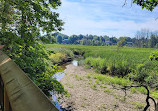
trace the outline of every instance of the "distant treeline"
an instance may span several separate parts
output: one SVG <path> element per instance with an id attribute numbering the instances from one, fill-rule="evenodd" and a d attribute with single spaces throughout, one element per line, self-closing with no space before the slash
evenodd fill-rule
<path id="1" fill-rule="evenodd" d="M 122 37 L 117 38 L 115 37 L 110 37 L 106 35 L 105 36 L 89 35 L 76 35 L 68 36 L 60 33 L 56 33 L 55 36 L 56 43 L 61 44 L 77 44 L 84 45 L 97 46 L 114 45 L 123 46 L 127 46 L 143 48 L 158 48 L 158 32 L 152 32 L 148 30 L 144 29 L 143 29 L 139 31 L 138 30 L 134 38 L 124 36 Z"/>

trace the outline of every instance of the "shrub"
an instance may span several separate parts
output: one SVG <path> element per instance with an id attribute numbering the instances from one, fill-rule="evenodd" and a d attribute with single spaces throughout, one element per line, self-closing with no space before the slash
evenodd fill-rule
<path id="1" fill-rule="evenodd" d="M 88 69 L 89 68 L 93 67 L 94 68 L 99 72 L 103 74 L 107 73 L 106 59 L 103 59 L 99 57 L 97 58 L 89 57 L 85 59 L 85 64 L 88 65 Z"/>
<path id="2" fill-rule="evenodd" d="M 139 83 L 148 85 L 153 87 L 157 87 L 158 76 L 156 64 L 158 64 L 151 61 L 147 61 L 145 62 L 143 63 L 145 64 L 137 64 L 136 69 L 132 72 L 129 74 L 128 73 L 128 78 L 135 81 L 139 82 Z"/>
<path id="3" fill-rule="evenodd" d="M 55 54 L 51 54 L 49 57 L 54 65 L 55 64 L 56 64 L 66 61 L 66 54 L 62 53 L 57 53 Z"/>

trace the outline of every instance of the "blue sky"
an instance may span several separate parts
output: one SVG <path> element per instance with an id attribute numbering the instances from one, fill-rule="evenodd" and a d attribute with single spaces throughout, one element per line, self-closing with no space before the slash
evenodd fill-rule
<path id="1" fill-rule="evenodd" d="M 143 29 L 148 29 L 152 31 L 154 31 L 158 30 L 158 20 L 154 20 L 158 17 L 158 9 L 156 9 L 152 12 L 146 10 L 142 10 L 142 8 L 134 4 L 133 3 L 131 7 L 131 0 L 127 0 L 127 5 L 123 7 L 122 7 L 124 3 L 125 0 L 61 0 L 62 4 L 58 9 L 59 15 L 60 13 L 60 17 L 65 23 L 63 27 L 65 29 L 60 33 L 68 34 L 66 35 L 71 35 L 76 34 L 76 35 L 80 34 L 87 35 L 85 34 L 102 35 L 114 36 L 118 37 L 123 36 L 127 36 L 134 37 L 136 32 L 137 31 Z"/>

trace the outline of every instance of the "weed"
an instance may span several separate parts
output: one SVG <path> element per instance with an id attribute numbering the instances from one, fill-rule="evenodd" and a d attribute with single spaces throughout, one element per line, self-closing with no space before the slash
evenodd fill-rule
<path id="1" fill-rule="evenodd" d="M 158 91 L 152 91 L 151 94 L 151 96 L 155 98 L 156 99 L 158 99 Z"/>
<path id="2" fill-rule="evenodd" d="M 146 94 L 147 92 L 145 88 L 143 87 L 132 87 L 130 90 L 134 93 L 136 93 L 138 91 L 142 93 L 142 94 Z"/>
<path id="3" fill-rule="evenodd" d="M 100 84 L 99 80 L 94 81 L 97 83 L 95 84 Z"/>
<path id="4" fill-rule="evenodd" d="M 103 104 L 97 108 L 99 109 L 97 110 L 101 111 L 105 111 L 107 109 L 105 104 Z"/>
<path id="5" fill-rule="evenodd" d="M 86 76 L 89 80 L 91 77 L 91 75 L 89 74 Z"/>
<path id="6" fill-rule="evenodd" d="M 85 108 L 87 106 L 85 105 L 87 104 L 83 103 L 82 102 L 81 107 Z"/>
<path id="7" fill-rule="evenodd" d="M 87 99 L 85 96 L 81 98 L 84 100 L 88 100 Z"/>
<path id="8" fill-rule="evenodd" d="M 134 108 L 137 109 L 143 109 L 145 105 L 141 103 L 137 102 L 132 102 L 132 105 L 134 105 Z"/>
<path id="9" fill-rule="evenodd" d="M 97 90 L 97 88 L 96 84 L 94 84 L 90 87 L 94 90 Z"/>
<path id="10" fill-rule="evenodd" d="M 79 76 L 76 74 L 75 75 L 76 80 L 79 80 L 77 81 L 82 80 L 83 80 L 83 77 Z"/>
<path id="11" fill-rule="evenodd" d="M 112 91 L 112 90 L 107 88 L 103 91 L 106 93 L 110 94 Z"/>
<path id="12" fill-rule="evenodd" d="M 106 85 L 100 85 L 101 88 L 106 88 Z"/>
<path id="13" fill-rule="evenodd" d="M 74 88 L 74 86 L 73 85 L 69 83 L 66 83 L 64 84 L 70 88 Z"/>
<path id="14" fill-rule="evenodd" d="M 70 94 L 68 92 L 65 96 L 68 98 L 70 98 Z"/>

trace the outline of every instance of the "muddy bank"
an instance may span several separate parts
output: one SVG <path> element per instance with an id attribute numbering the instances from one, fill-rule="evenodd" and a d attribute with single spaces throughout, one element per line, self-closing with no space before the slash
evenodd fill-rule
<path id="1" fill-rule="evenodd" d="M 118 88 L 105 84 L 98 84 L 95 86 L 93 85 L 97 83 L 96 82 L 95 79 L 86 77 L 89 74 L 93 74 L 95 73 L 93 70 L 87 69 L 81 66 L 75 66 L 71 64 L 69 65 L 67 65 L 65 70 L 65 74 L 61 80 L 60 81 L 68 92 L 69 92 L 70 96 L 68 97 L 64 97 L 61 101 L 60 99 L 61 106 L 67 110 L 76 111 L 141 111 L 144 107 L 146 104 L 145 102 L 146 96 L 142 94 L 138 93 L 133 93 L 129 91 L 127 91 L 127 96 L 125 100 L 124 96 L 124 92 L 120 89 L 119 91 L 119 85 Z M 149 111 L 153 111 L 153 103 L 152 106 Z M 102 86 L 104 87 L 99 87 Z"/>

